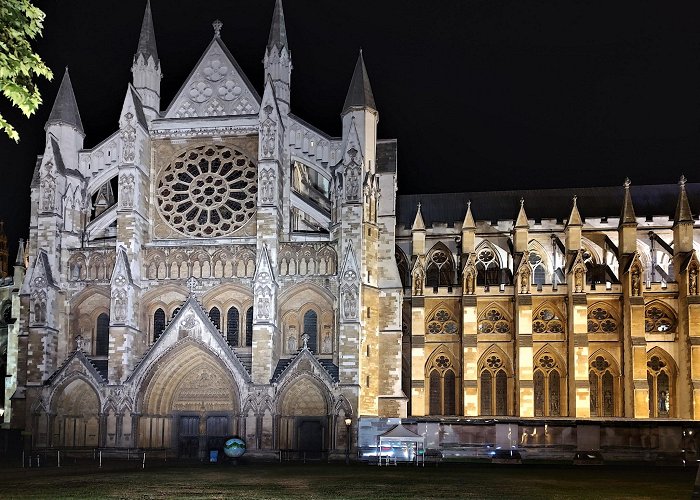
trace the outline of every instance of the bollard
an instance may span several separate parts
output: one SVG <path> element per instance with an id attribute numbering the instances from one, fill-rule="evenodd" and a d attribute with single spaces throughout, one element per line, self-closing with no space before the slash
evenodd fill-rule
<path id="1" fill-rule="evenodd" d="M 25 453 L 26 452 L 22 451 L 22 468 L 25 468 Z"/>
<path id="2" fill-rule="evenodd" d="M 102 452 L 100 449 L 99 454 L 99 468 L 103 467 L 102 466 Z"/>
<path id="3" fill-rule="evenodd" d="M 143 454 L 142 469 L 145 469 L 146 453 L 144 452 Z"/>
<path id="4" fill-rule="evenodd" d="M 61 468 L 60 457 L 60 450 L 57 450 L 57 467 Z"/>
<path id="5" fill-rule="evenodd" d="M 41 467 L 40 466 L 40 455 L 37 455 L 36 460 L 37 458 L 37 468 Z"/>

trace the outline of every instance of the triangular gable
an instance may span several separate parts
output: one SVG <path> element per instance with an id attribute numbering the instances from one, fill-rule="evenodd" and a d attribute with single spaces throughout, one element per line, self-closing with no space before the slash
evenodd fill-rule
<path id="1" fill-rule="evenodd" d="M 95 385 L 102 385 L 107 382 L 98 371 L 81 349 L 76 349 L 46 381 L 45 385 L 52 385 L 57 381 L 64 379 L 74 373 L 80 374 L 89 377 Z"/>
<path id="2" fill-rule="evenodd" d="M 148 132 L 148 124 L 147 119 L 143 110 L 143 104 L 137 92 L 131 83 L 129 83 L 120 114 L 120 128 L 125 124 L 123 122 L 125 114 L 130 113 L 136 117 L 136 122 L 142 127 L 145 132 Z"/>
<path id="3" fill-rule="evenodd" d="M 185 118 L 215 116 L 226 116 L 258 114 L 260 107 L 260 97 L 230 52 L 219 38 L 215 37 L 209 45 L 168 108 L 165 114 L 165 118 Z"/>
<path id="4" fill-rule="evenodd" d="M 117 251 L 117 256 L 115 265 L 111 276 L 110 283 L 113 287 L 116 286 L 134 285 L 133 279 L 128 257 L 124 248 L 120 246 Z"/>
<path id="5" fill-rule="evenodd" d="M 31 263 L 22 286 L 22 294 L 29 294 L 33 288 L 44 288 L 44 283 L 50 287 L 57 289 L 58 288 L 54 281 L 48 256 L 44 250 L 40 249 L 35 260 Z"/>
<path id="6" fill-rule="evenodd" d="M 189 339 L 209 349 L 212 354 L 220 359 L 230 361 L 237 370 L 239 375 L 249 382 L 250 377 L 240 361 L 197 300 L 192 296 L 190 296 L 160 336 L 135 368 L 129 378 L 129 381 L 142 377 L 147 370 L 157 360 L 163 356 L 182 341 Z"/>
<path id="7" fill-rule="evenodd" d="M 351 120 L 347 138 L 346 139 L 342 151 L 344 159 L 346 165 L 354 164 L 361 165 L 363 161 L 363 153 L 360 139 L 355 122 L 355 118 L 353 116 Z"/>
<path id="8" fill-rule="evenodd" d="M 349 242 L 347 248 L 341 271 L 342 276 L 344 281 L 349 282 L 355 282 L 359 274 L 357 262 L 352 242 Z"/>
<path id="9" fill-rule="evenodd" d="M 587 270 L 585 263 L 583 259 L 583 250 L 578 250 L 580 251 L 570 253 L 567 257 L 566 270 L 567 274 L 572 273 L 576 267 L 581 267 L 585 273 Z"/>
<path id="10" fill-rule="evenodd" d="M 296 372 L 306 372 L 314 375 L 330 388 L 336 383 L 336 382 L 316 357 L 309 351 L 308 347 L 303 346 L 299 352 L 294 356 L 286 367 L 272 382 L 277 383 L 279 387 L 289 379 L 294 377 Z M 302 365 L 307 362 L 310 363 L 311 371 Z"/>

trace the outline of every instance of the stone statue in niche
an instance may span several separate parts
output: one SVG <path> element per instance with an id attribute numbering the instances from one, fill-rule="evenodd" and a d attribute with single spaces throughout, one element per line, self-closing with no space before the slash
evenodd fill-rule
<path id="1" fill-rule="evenodd" d="M 80 351 L 84 350 L 85 341 L 84 337 L 80 334 L 75 337 L 76 350 L 80 350 Z"/>
<path id="2" fill-rule="evenodd" d="M 263 156 L 265 158 L 269 158 L 273 156 L 275 147 L 276 124 L 269 117 L 262 125 L 262 131 L 261 144 Z M 266 106 L 266 111 L 268 107 L 272 111 L 271 106 Z"/>
<path id="3" fill-rule="evenodd" d="M 274 172 L 268 170 L 263 176 L 261 180 L 261 184 L 260 191 L 262 201 L 268 203 L 274 201 Z"/>
<path id="4" fill-rule="evenodd" d="M 270 318 L 270 307 L 271 303 L 269 297 L 259 297 L 258 302 L 259 318 Z"/>
<path id="5" fill-rule="evenodd" d="M 295 353 L 297 350 L 297 338 L 295 332 L 290 329 L 290 331 L 287 338 L 287 351 L 290 353 Z"/>
<path id="6" fill-rule="evenodd" d="M 126 292 L 122 290 L 117 290 L 114 295 L 115 299 L 115 304 L 114 315 L 116 321 L 123 321 L 126 319 L 127 305 L 127 301 Z"/>
<path id="7" fill-rule="evenodd" d="M 413 295 L 416 296 L 423 295 L 423 273 L 420 269 L 415 272 L 413 282 L 414 280 L 414 290 Z"/>
<path id="8" fill-rule="evenodd" d="M 123 129 L 120 131 L 122 142 L 122 157 L 124 162 L 131 163 L 135 160 L 135 150 L 136 130 L 130 123 L 130 121 L 134 116 L 129 112 L 124 115 L 127 122 Z"/>
<path id="9" fill-rule="evenodd" d="M 526 270 L 520 274 L 520 292 L 521 294 L 525 294 L 529 293 L 530 279 L 530 273 Z"/>
<path id="10" fill-rule="evenodd" d="M 348 174 L 347 187 L 347 199 L 357 199 L 359 194 L 359 187 L 360 189 L 358 175 L 355 169 L 351 169 Z"/>
<path id="11" fill-rule="evenodd" d="M 343 297 L 343 309 L 345 318 L 353 319 L 357 317 L 357 300 L 354 290 L 345 290 Z"/>
<path id="12" fill-rule="evenodd" d="M 689 272 L 689 295 L 698 295 L 698 271 L 697 267 L 693 266 Z"/>
<path id="13" fill-rule="evenodd" d="M 579 293 L 583 292 L 583 271 L 579 266 L 575 271 L 575 293 Z"/>
<path id="14" fill-rule="evenodd" d="M 42 205 L 43 210 L 48 211 L 54 209 L 55 197 L 55 182 L 53 178 L 49 176 L 43 181 L 42 186 L 43 188 Z"/>
<path id="15" fill-rule="evenodd" d="M 475 290 L 474 278 L 474 274 L 471 269 L 466 272 L 465 277 L 465 282 L 464 286 L 465 292 L 468 295 L 473 295 Z"/>
<path id="16" fill-rule="evenodd" d="M 329 332 L 326 332 L 322 342 L 322 352 L 325 353 L 331 353 L 332 351 L 332 340 Z"/>
<path id="17" fill-rule="evenodd" d="M 639 268 L 635 267 L 632 271 L 631 276 L 631 296 L 641 296 L 641 278 Z"/>
<path id="18" fill-rule="evenodd" d="M 45 301 L 41 298 L 35 298 L 34 309 L 35 323 L 42 324 L 46 322 L 46 305 Z"/>
<path id="19" fill-rule="evenodd" d="M 119 183 L 120 187 L 120 195 L 121 203 L 123 207 L 132 207 L 134 202 L 134 188 L 135 180 L 133 174 L 125 174 L 120 177 Z"/>

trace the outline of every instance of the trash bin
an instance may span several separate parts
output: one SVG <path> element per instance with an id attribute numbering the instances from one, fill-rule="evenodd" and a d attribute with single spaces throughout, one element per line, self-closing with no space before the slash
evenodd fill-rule
<path id="1" fill-rule="evenodd" d="M 209 452 L 209 462 L 212 463 L 217 463 L 218 461 L 218 454 L 219 454 L 218 450 L 214 449 L 211 449 Z"/>

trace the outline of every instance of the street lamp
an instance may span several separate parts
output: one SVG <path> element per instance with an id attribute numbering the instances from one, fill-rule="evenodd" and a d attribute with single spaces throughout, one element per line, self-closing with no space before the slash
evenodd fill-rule
<path id="1" fill-rule="evenodd" d="M 350 417 L 346 417 L 344 420 L 346 427 L 346 454 L 345 461 L 346 465 L 349 464 L 350 449 L 351 433 L 351 428 L 352 420 Z"/>

